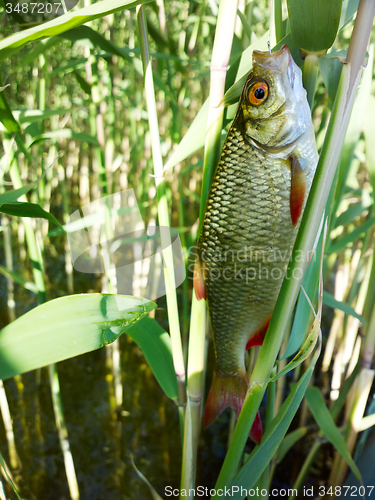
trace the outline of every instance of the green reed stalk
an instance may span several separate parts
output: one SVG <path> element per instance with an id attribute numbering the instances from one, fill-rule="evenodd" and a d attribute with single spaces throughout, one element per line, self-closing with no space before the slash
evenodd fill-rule
<path id="1" fill-rule="evenodd" d="M 188 386 L 187 391 L 187 404 L 185 418 L 183 449 L 182 466 L 181 489 L 187 489 L 194 488 L 196 475 L 198 443 L 201 426 L 201 413 L 204 382 L 205 348 L 206 312 L 204 300 L 198 301 L 193 292 L 190 328 L 190 333 L 189 337 L 193 340 L 189 344 L 187 382 Z"/>
<path id="2" fill-rule="evenodd" d="M 229 0 L 221 0 L 220 2 L 215 36 L 211 64 L 211 73 L 209 103 L 209 110 L 204 155 L 204 168 L 202 185 L 201 200 L 199 219 L 199 235 L 201 226 L 203 222 L 206 202 L 213 178 L 221 153 L 220 143 L 223 117 L 224 115 L 224 104 L 223 99 L 225 88 L 225 83 L 232 43 L 237 12 L 237 1 Z"/>
<path id="3" fill-rule="evenodd" d="M 147 108 L 151 138 L 151 143 L 158 203 L 158 217 L 160 226 L 170 228 L 169 213 L 165 180 L 163 173 L 163 164 L 160 145 L 160 139 L 155 97 L 151 59 L 149 51 L 147 29 L 145 17 L 142 6 L 137 6 L 137 15 L 139 35 L 141 47 L 142 60 Z M 177 379 L 178 389 L 178 404 L 182 407 L 186 404 L 185 370 L 182 347 L 176 291 L 175 285 L 173 255 L 170 238 L 165 238 L 162 231 L 163 257 L 165 261 L 166 267 L 164 267 L 164 277 L 167 290 L 166 294 L 169 324 L 172 343 L 173 359 Z"/>
<path id="4" fill-rule="evenodd" d="M 337 93 L 331 117 L 316 173 L 306 206 L 301 225 L 287 270 L 287 275 L 293 278 L 284 280 L 263 345 L 261 349 L 250 381 L 249 390 L 233 436 L 232 442 L 227 454 L 216 485 L 216 489 L 221 488 L 230 483 L 237 471 L 247 438 L 266 389 L 269 378 L 282 342 L 283 336 L 285 330 L 299 291 L 302 280 L 302 275 L 307 265 L 307 259 L 302 263 L 297 261 L 300 255 L 308 256 L 312 248 L 336 171 L 337 165 L 353 105 L 371 32 L 375 9 L 375 3 L 371 0 L 361 0 L 348 52 L 347 61 L 343 68 Z"/>
<path id="5" fill-rule="evenodd" d="M 4 385 L 2 380 L 0 380 L 0 409 L 4 425 L 6 437 L 8 444 L 8 450 L 11 469 L 17 469 L 20 465 L 15 443 L 12 418 L 10 413 L 8 401 Z M 4 248 L 6 267 L 9 271 L 13 271 L 13 260 L 11 240 L 11 231 L 10 229 L 9 218 L 2 214 L 1 219 L 1 225 L 3 230 L 4 240 Z M 9 320 L 12 321 L 16 320 L 14 294 L 14 282 L 11 277 L 7 277 L 7 305 Z M 4 191 L 0 180 L 0 192 Z"/>
<path id="6" fill-rule="evenodd" d="M 65 424 L 57 370 L 55 364 L 49 366 L 49 376 L 55 416 L 61 448 L 64 456 L 64 462 L 69 489 L 72 500 L 79 500 L 79 494 L 78 485 L 75 472 L 74 465 L 69 443 L 67 430 Z M 33 229 L 31 220 L 28 218 L 23 218 L 25 228 L 26 238 L 30 259 L 33 264 L 33 271 L 34 279 L 38 292 L 38 302 L 41 304 L 47 301 L 43 271 L 43 261 L 42 256 L 38 247 L 36 236 Z M 10 174 L 14 189 L 21 188 L 23 185 L 20 174 L 17 161 L 14 159 L 10 170 Z M 27 201 L 25 194 L 21 201 Z"/>
<path id="7" fill-rule="evenodd" d="M 313 54 L 308 54 L 305 58 L 304 62 L 303 71 L 303 85 L 307 92 L 307 99 L 311 110 L 313 104 L 316 87 L 317 82 L 318 70 L 319 69 L 318 64 L 318 59 L 317 55 Z"/>
<path id="8" fill-rule="evenodd" d="M 221 134 L 224 110 L 223 100 L 225 87 L 225 80 L 231 49 L 237 14 L 237 1 L 229 0 L 220 0 L 217 24 L 212 55 L 209 105 L 209 109 L 204 157 L 204 165 L 198 235 L 202 224 L 206 201 L 219 158 L 221 147 Z M 201 424 L 201 413 L 204 383 L 205 337 L 206 323 L 204 319 L 206 308 L 205 300 L 198 301 L 193 290 L 189 344 L 188 371 L 188 383 L 187 387 L 188 399 L 188 408 L 186 413 L 181 481 L 181 490 L 194 488 L 195 481 L 198 441 Z"/>
<path id="9" fill-rule="evenodd" d="M 274 0 L 274 18 L 275 28 L 276 44 L 280 42 L 284 36 L 283 24 L 282 9 L 282 0 Z"/>

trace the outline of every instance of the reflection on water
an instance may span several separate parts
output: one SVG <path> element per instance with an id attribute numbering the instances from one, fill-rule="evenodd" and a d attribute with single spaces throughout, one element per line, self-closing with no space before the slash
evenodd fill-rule
<path id="1" fill-rule="evenodd" d="M 111 405 L 113 399 L 111 379 L 106 368 L 106 352 L 102 349 L 58 364 L 62 396 L 72 452 L 82 499 L 90 500 L 151 498 L 149 491 L 132 469 L 130 458 L 131 453 L 137 466 L 161 493 L 166 485 L 178 486 L 180 459 L 179 427 L 176 407 L 163 394 L 137 345 L 125 336 L 120 339 L 123 368 L 124 403 L 119 412 Z M 17 383 L 14 379 L 5 382 L 15 431 L 17 449 L 23 468 L 15 476 L 20 485 L 23 498 L 53 500 L 69 498 L 66 476 L 52 409 L 47 369 L 42 369 L 40 373 L 32 372 L 22 376 L 22 382 Z M 4 450 L 5 436 L 1 428 L 2 451 Z"/>
<path id="2" fill-rule="evenodd" d="M 181 443 L 177 407 L 164 395 L 138 346 L 125 333 L 119 340 L 123 394 L 123 405 L 117 410 L 112 373 L 109 364 L 111 346 L 57 364 L 66 423 L 79 487 L 81 500 L 125 500 L 151 499 L 150 491 L 131 467 L 131 454 L 136 465 L 164 499 L 165 486 L 179 487 L 181 463 Z M 21 466 L 12 472 L 23 498 L 30 500 L 66 500 L 70 499 L 62 453 L 54 418 L 47 367 L 4 382 L 14 426 L 15 442 Z M 197 484 L 212 488 L 224 457 L 228 430 L 229 411 L 221 419 L 202 434 L 199 453 Z M 46 271 L 49 299 L 65 295 L 67 289 L 64 256 L 62 252 L 51 252 L 46 259 Z M 74 272 L 74 293 L 97 292 L 101 287 L 100 276 Z M 16 315 L 20 316 L 38 304 L 35 295 L 19 286 L 15 286 Z M 0 275 L 0 328 L 8 322 L 6 304 L 6 279 Z M 162 326 L 167 329 L 166 299 L 160 297 L 156 317 Z M 32 279 L 24 262 L 17 261 L 18 247 L 14 252 L 14 269 L 26 279 Z M 0 449 L 8 464 L 9 460 L 5 430 L 0 424 Z M 9 498 L 16 498 L 8 484 L 4 485 Z M 62 247 L 62 236 L 57 236 L 54 241 L 57 248 Z M 177 290 L 179 303 L 182 304 L 181 287 Z"/>

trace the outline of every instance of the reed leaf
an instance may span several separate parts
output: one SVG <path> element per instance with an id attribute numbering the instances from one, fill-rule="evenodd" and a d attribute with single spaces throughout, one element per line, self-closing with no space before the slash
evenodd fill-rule
<path id="1" fill-rule="evenodd" d="M 15 216 L 21 217 L 42 218 L 48 220 L 59 227 L 60 229 L 64 231 L 63 227 L 57 219 L 50 213 L 41 208 L 40 205 L 32 203 L 24 202 L 13 202 L 11 203 L 5 203 L 1 204 L 0 208 L 0 212 Z"/>
<path id="2" fill-rule="evenodd" d="M 53 20 L 26 30 L 20 31 L 0 41 L 0 62 L 17 52 L 27 43 L 57 35 L 88 22 L 114 13 L 125 9 L 129 9 L 138 5 L 149 3 L 151 0 L 103 0 L 86 7 L 63 15 Z"/>
<path id="3" fill-rule="evenodd" d="M 358 468 L 354 462 L 344 439 L 335 424 L 325 404 L 323 397 L 319 388 L 315 387 L 309 387 L 306 392 L 306 397 L 310 410 L 319 426 L 327 438 L 346 461 L 359 481 L 361 481 L 361 475 Z"/>
<path id="4" fill-rule="evenodd" d="M 328 2 L 325 0 L 304 0 L 303 2 L 299 0 L 287 0 L 289 18 L 291 29 L 291 33 L 294 45 L 307 52 L 319 52 L 324 51 L 330 48 L 335 40 L 338 29 L 341 14 L 342 0 L 332 0 Z"/>
<path id="5" fill-rule="evenodd" d="M 176 401 L 178 394 L 177 389 L 177 383 L 173 363 L 171 340 L 169 334 L 160 326 L 156 320 L 146 316 L 125 330 L 126 334 L 130 336 L 141 348 L 154 374 L 160 385 L 168 397 Z"/>
<path id="6" fill-rule="evenodd" d="M 97 349 L 114 341 L 122 334 L 127 326 L 140 320 L 157 305 L 144 299 L 118 295 L 92 294 L 83 294 L 62 297 L 45 303 L 35 308 L 8 325 L 0 331 L 0 378 L 4 379 Z"/>

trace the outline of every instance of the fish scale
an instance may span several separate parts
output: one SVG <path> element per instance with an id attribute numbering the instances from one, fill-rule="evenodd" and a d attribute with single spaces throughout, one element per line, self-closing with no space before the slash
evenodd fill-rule
<path id="1" fill-rule="evenodd" d="M 214 344 L 217 363 L 222 370 L 232 374 L 244 370 L 244 359 L 243 355 L 248 338 L 251 332 L 261 327 L 271 314 L 283 277 L 297 229 L 291 222 L 289 201 L 291 176 L 290 169 L 285 160 L 269 161 L 264 153 L 258 152 L 244 140 L 241 133 L 233 126 L 228 136 L 212 185 L 208 200 L 200 245 L 204 252 L 204 261 L 208 303 L 209 301 L 212 328 L 215 333 Z M 250 254 L 244 263 L 235 258 L 214 262 L 229 251 Z M 258 273 L 259 265 L 270 274 L 266 284 L 264 277 L 260 288 L 258 279 L 253 279 L 252 268 Z M 288 257 L 277 262 L 267 262 L 267 254 L 278 255 L 278 250 Z M 224 207 L 226 211 L 222 211 L 221 202 L 224 191 L 232 201 L 230 208 Z M 236 181 L 228 183 L 228 163 L 235 175 L 229 175 Z M 272 275 L 280 275 L 279 279 L 272 279 L 271 272 L 276 266 L 281 272 Z M 261 251 L 261 262 L 255 262 L 254 256 Z M 262 307 L 254 309 L 254 300 L 262 302 Z M 249 280 L 239 278 L 246 275 L 247 268 Z M 232 149 L 232 144 L 237 145 L 236 150 Z M 274 219 L 270 221 L 270 210 Z M 284 230 L 278 232 L 278 225 Z M 236 157 L 240 159 L 240 163 L 236 163 Z M 235 279 L 236 271 L 239 279 Z"/>
<path id="2" fill-rule="evenodd" d="M 227 136 L 207 200 L 205 215 L 199 240 L 194 275 L 194 287 L 197 298 L 207 298 L 214 343 L 215 363 L 212 385 L 206 402 L 205 425 L 212 423 L 228 405 L 239 414 L 247 391 L 247 379 L 244 354 L 247 347 L 261 344 L 274 308 L 294 243 L 318 159 L 310 113 L 300 71 L 293 61 L 288 48 L 284 46 L 278 53 L 253 52 L 253 71 L 247 78 L 240 99 L 236 115 Z M 259 412 L 251 436 L 257 443 L 261 437 L 261 426 Z"/>

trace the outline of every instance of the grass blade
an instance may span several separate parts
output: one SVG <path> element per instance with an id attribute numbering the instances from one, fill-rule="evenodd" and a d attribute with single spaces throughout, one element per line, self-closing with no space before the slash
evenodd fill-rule
<path id="1" fill-rule="evenodd" d="M 309 387 L 306 392 L 306 399 L 314 418 L 327 438 L 347 462 L 353 472 L 359 481 L 361 481 L 361 475 L 359 470 L 352 458 L 346 443 L 340 432 L 336 426 L 329 411 L 326 406 L 322 395 L 319 388 L 315 387 Z"/>
<path id="2" fill-rule="evenodd" d="M 177 390 L 177 382 L 173 363 L 171 339 L 168 333 L 160 326 L 156 320 L 145 316 L 145 317 L 127 329 L 125 333 L 131 337 L 141 348 L 155 376 L 163 390 L 169 398 L 176 400 L 178 395 Z"/>
<path id="3" fill-rule="evenodd" d="M 45 303 L 28 312 L 0 331 L 0 378 L 4 379 L 97 349 L 116 340 L 123 332 L 125 327 L 136 322 L 157 306 L 146 299 L 118 295 L 92 294 L 83 294 L 62 297 Z"/>
<path id="4" fill-rule="evenodd" d="M 33 42 L 40 39 L 58 35 L 66 31 L 91 21 L 125 9 L 129 9 L 138 5 L 149 3 L 152 0 L 103 0 L 81 9 L 63 15 L 53 20 L 26 30 L 20 31 L 0 41 L 0 62 L 6 58 L 19 51 L 26 43 Z"/>

